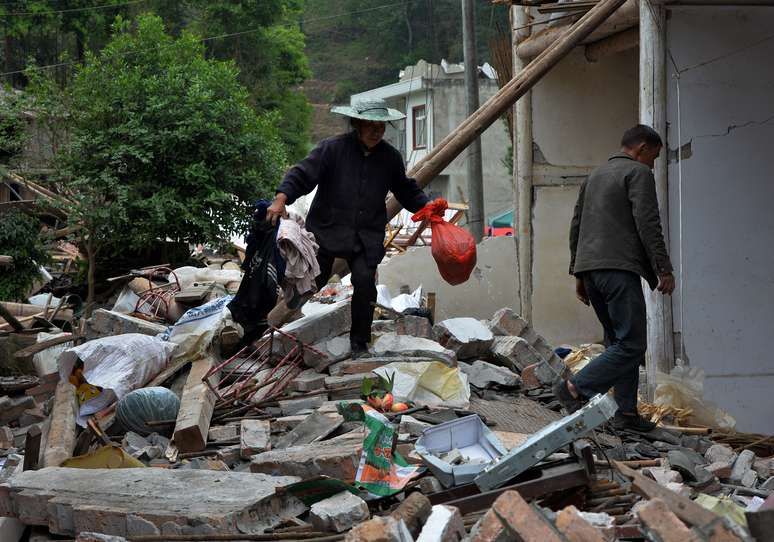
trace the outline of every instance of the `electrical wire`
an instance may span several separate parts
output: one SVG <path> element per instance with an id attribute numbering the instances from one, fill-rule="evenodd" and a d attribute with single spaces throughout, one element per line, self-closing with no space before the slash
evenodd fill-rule
<path id="1" fill-rule="evenodd" d="M 0 15 L 0 19 L 5 19 L 14 16 L 37 16 L 67 13 L 89 11 L 115 8 L 147 2 L 149 0 L 131 0 L 126 2 L 115 4 L 106 4 L 77 8 L 71 8 L 58 10 L 31 12 L 14 12 Z"/>

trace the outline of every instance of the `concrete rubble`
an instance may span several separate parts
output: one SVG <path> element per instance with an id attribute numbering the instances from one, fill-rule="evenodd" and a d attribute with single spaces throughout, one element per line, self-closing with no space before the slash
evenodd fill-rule
<path id="1" fill-rule="evenodd" d="M 648 434 L 611 430 L 602 418 L 564 417 L 549 385 L 554 377 L 571 369 L 531 324 L 512 309 L 494 307 L 490 319 L 459 317 L 433 322 L 428 307 L 397 313 L 378 308 L 367 355 L 352 359 L 348 334 L 352 316 L 346 287 L 333 283 L 315 297 L 285 325 L 245 344 L 230 323 L 189 357 L 176 358 L 141 388 L 164 387 L 179 398 L 179 410 L 162 417 L 152 400 L 131 411 L 148 431 L 121 426 L 108 403 L 83 426 L 75 423 L 83 394 L 96 393 L 73 374 L 61 380 L 56 363 L 64 337 L 54 328 L 39 340 L 61 342 L 40 350 L 34 376 L 22 389 L 0 390 L 0 541 L 18 542 L 26 526 L 35 527 L 28 539 L 41 542 L 64 536 L 81 540 L 200 540 L 209 536 L 276 535 L 285 540 L 344 540 L 354 542 L 481 542 L 523 540 L 529 542 L 611 542 L 615 540 L 752 541 L 744 527 L 696 504 L 701 495 L 722 497 L 755 527 L 768 524 L 774 487 L 774 447 L 762 435 L 746 440 L 697 428 L 661 427 Z M 438 457 L 469 475 L 456 481 L 442 477 L 425 449 L 426 435 L 453 425 L 468 425 L 476 418 L 503 450 L 487 467 L 458 439 L 438 449 Z M 129 333 L 158 334 L 169 324 L 99 308 L 84 325 L 86 339 Z M 427 381 L 400 382 L 391 391 L 374 376 L 397 362 L 408 366 L 438 362 Z M 183 297 L 194 308 L 221 295 L 219 289 L 200 287 L 207 300 L 189 288 Z M 451 375 L 464 384 L 464 402 L 444 403 Z M 75 455 L 90 467 L 77 469 L 58 466 Z M 378 412 L 381 426 L 351 415 Z M 395 397 L 393 391 L 413 388 L 414 397 Z M 430 390 L 439 398 L 434 403 L 420 400 Z M 138 463 L 119 469 L 122 456 Z M 377 489 L 367 484 L 382 480 L 386 486 Z"/>

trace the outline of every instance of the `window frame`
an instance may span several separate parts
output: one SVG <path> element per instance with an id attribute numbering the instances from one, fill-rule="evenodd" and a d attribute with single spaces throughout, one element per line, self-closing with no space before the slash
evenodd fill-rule
<path id="1" fill-rule="evenodd" d="M 425 104 L 412 107 L 412 146 L 413 150 L 421 150 L 427 148 L 428 133 L 427 132 L 427 108 Z M 424 121 L 424 144 L 420 145 L 417 144 L 417 114 L 418 110 L 424 110 L 424 116 L 422 120 Z"/>

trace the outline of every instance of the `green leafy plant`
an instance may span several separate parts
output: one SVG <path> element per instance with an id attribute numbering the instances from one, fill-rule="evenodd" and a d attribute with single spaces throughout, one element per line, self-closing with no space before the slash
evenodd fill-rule
<path id="1" fill-rule="evenodd" d="M 17 301 L 25 301 L 29 291 L 39 274 L 39 266 L 48 262 L 49 258 L 44 241 L 40 233 L 40 223 L 35 219 L 17 210 L 11 210 L 0 215 L 0 254 L 12 257 L 11 265 L 0 268 L 0 300 Z"/>

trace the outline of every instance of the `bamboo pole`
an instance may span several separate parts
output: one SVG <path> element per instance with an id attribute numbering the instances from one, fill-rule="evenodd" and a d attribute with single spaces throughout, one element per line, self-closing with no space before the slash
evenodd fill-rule
<path id="1" fill-rule="evenodd" d="M 528 66 L 481 106 L 474 114 L 470 116 L 448 135 L 408 172 L 408 176 L 415 178 L 420 187 L 424 187 L 458 156 L 527 91 L 531 89 L 538 81 L 623 4 L 626 0 L 602 0 L 593 8 L 563 33 L 561 37 L 534 59 Z M 400 211 L 401 206 L 393 195 L 387 202 L 388 217 L 392 218 Z"/>

